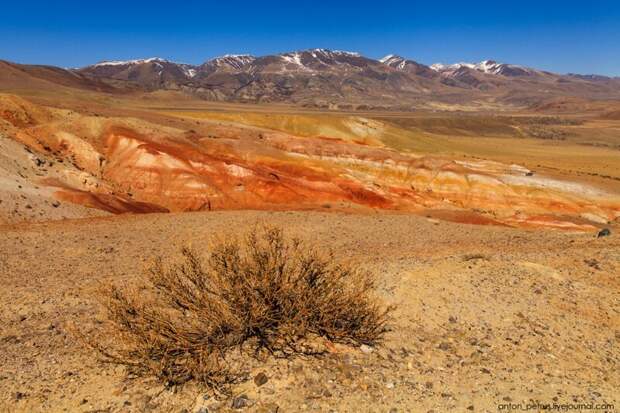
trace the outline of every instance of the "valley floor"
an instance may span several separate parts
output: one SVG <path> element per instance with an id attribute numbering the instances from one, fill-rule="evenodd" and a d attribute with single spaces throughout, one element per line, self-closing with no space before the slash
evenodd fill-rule
<path id="1" fill-rule="evenodd" d="M 620 405 L 620 227 L 612 224 L 610 236 L 597 238 L 595 233 L 574 233 L 546 230 L 525 230 L 440 222 L 416 216 L 391 214 L 364 215 L 304 212 L 261 212 L 257 211 L 132 215 L 0 226 L 0 411 L 21 412 L 146 412 L 228 411 L 232 401 L 220 401 L 195 384 L 169 390 L 155 383 L 128 380 L 121 368 L 103 364 L 75 338 L 75 330 L 87 332 L 101 319 L 95 293 L 102 280 L 131 280 L 156 255 L 175 256 L 186 243 L 198 248 L 204 247 L 215 232 L 243 232 L 257 221 L 282 226 L 287 233 L 335 250 L 337 254 L 354 259 L 380 276 L 380 293 L 387 303 L 397 306 L 391 330 L 383 346 L 370 351 L 341 348 L 320 360 L 269 361 L 251 373 L 265 372 L 269 381 L 258 388 L 252 380 L 235 388 L 235 395 L 245 394 L 253 405 L 246 411 L 279 412 L 313 411 L 352 412 L 435 412 L 456 411 L 499 412 L 504 404 L 550 403 L 565 404 L 590 403 Z"/>

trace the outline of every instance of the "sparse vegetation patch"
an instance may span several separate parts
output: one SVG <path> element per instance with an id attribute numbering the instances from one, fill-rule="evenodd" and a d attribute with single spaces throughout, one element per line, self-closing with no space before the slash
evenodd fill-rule
<path id="1" fill-rule="evenodd" d="M 86 340 L 106 361 L 127 366 L 131 373 L 140 376 L 154 376 L 170 385 L 198 380 L 218 389 L 243 379 L 243 360 L 261 358 L 265 356 L 288 357 L 299 355 L 317 355 L 324 351 L 326 341 L 357 345 L 378 343 L 386 331 L 389 311 L 373 297 L 374 279 L 369 273 L 339 261 L 331 254 L 320 251 L 297 240 L 286 238 L 280 228 L 262 227 L 249 232 L 244 239 L 220 237 L 211 247 L 204 258 L 193 249 L 184 248 L 179 263 L 166 263 L 160 259 L 133 285 L 109 285 L 102 296 L 107 319 L 97 333 Z"/>

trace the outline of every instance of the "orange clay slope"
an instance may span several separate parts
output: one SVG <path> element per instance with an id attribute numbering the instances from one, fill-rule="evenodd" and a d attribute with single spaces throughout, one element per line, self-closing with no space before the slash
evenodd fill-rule
<path id="1" fill-rule="evenodd" d="M 620 217 L 620 196 L 594 187 L 533 174 L 521 166 L 481 160 L 468 161 L 401 153 L 384 147 L 363 145 L 350 140 L 299 137 L 287 133 L 234 125 L 206 125 L 198 132 L 156 125 L 139 119 L 84 116 L 73 112 L 37 107 L 19 99 L 18 104 L 5 104 L 2 113 L 5 125 L 4 134 L 26 146 L 39 156 L 57 163 L 54 174 L 42 174 L 37 183 L 55 189 L 54 196 L 59 199 L 114 213 L 240 209 L 332 209 L 350 211 L 388 210 L 421 213 L 446 219 L 475 223 L 588 230 Z"/>

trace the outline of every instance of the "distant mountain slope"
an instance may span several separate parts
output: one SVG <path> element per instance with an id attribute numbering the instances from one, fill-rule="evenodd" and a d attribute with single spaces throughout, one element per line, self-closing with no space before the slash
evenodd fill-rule
<path id="1" fill-rule="evenodd" d="M 486 60 L 479 63 L 435 64 L 429 66 L 395 55 L 389 55 L 379 60 L 372 59 L 353 52 L 318 49 L 312 49 L 264 56 L 238 55 L 226 55 L 212 59 L 200 65 L 178 63 L 157 57 L 124 61 L 106 61 L 78 69 L 68 70 L 43 66 L 26 66 L 7 63 L 1 71 L 20 71 L 23 75 L 70 87 L 107 91 L 136 91 L 176 90 L 207 100 L 246 102 L 278 102 L 317 107 L 358 108 L 362 109 L 383 108 L 410 109 L 420 107 L 439 107 L 450 105 L 487 107 L 491 105 L 531 106 L 540 104 L 554 98 L 573 97 L 588 99 L 620 99 L 620 79 L 594 75 L 562 75 L 517 65 Z"/>
<path id="2" fill-rule="evenodd" d="M 75 72 L 94 78 L 101 79 L 110 79 L 135 82 L 147 88 L 152 89 L 166 88 L 181 83 L 187 82 L 196 74 L 196 70 L 194 66 L 172 62 L 159 58 L 151 58 L 147 59 L 126 61 L 106 61 L 81 69 Z"/>
<path id="3" fill-rule="evenodd" d="M 91 90 L 105 92 L 112 92 L 116 89 L 103 80 L 96 77 L 92 77 L 78 71 L 72 71 L 52 66 L 32 65 L 22 65 L 0 60 L 0 89 L 5 90 L 18 89 L 22 88 L 26 85 L 43 89 L 53 88 L 58 85 L 71 88 Z"/>

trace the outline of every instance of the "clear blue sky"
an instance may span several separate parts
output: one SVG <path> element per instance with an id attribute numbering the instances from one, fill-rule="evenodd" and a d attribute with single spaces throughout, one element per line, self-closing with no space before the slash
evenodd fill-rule
<path id="1" fill-rule="evenodd" d="M 248 53 L 259 55 L 316 47 L 357 51 L 374 59 L 393 52 L 427 64 L 438 62 L 475 61 L 491 58 L 504 62 L 517 63 L 558 72 L 594 73 L 620 76 L 620 1 L 528 1 L 455 1 L 441 0 L 409 1 L 376 0 L 371 2 L 357 1 L 258 1 L 139 1 L 43 1 L 7 0 L 2 3 L 0 29 L 0 58 L 17 62 L 49 64 L 66 67 L 77 67 L 103 60 L 138 58 L 156 56 L 189 63 L 201 63 L 209 58 L 226 53 Z"/>

